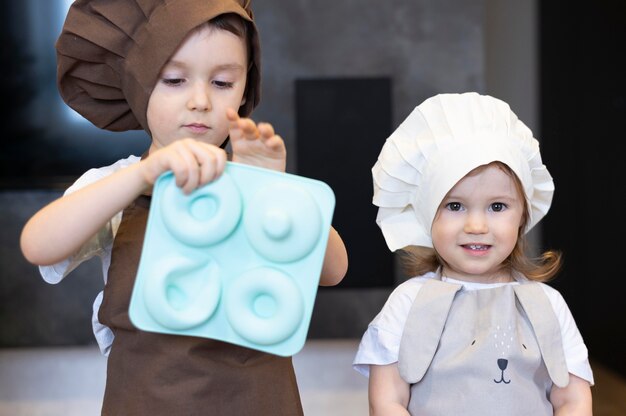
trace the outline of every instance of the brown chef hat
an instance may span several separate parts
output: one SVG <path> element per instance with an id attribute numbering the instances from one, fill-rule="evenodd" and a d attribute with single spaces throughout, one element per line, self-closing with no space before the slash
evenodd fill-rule
<path id="1" fill-rule="evenodd" d="M 190 31 L 201 24 L 221 14 L 234 13 L 251 22 L 251 63 L 247 78 L 246 103 L 239 110 L 240 115 L 247 116 L 258 105 L 260 98 L 260 47 L 258 34 L 248 0 L 76 0 L 70 8 L 60 36 L 56 43 L 58 68 L 57 81 L 61 96 L 68 105 L 98 127 L 113 131 L 143 129 L 149 132 L 146 113 L 150 95 L 157 81 L 160 70 Z"/>

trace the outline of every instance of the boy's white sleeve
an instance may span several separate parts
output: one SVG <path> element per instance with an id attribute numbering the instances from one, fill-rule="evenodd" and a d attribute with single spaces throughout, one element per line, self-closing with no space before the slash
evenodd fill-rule
<path id="1" fill-rule="evenodd" d="M 103 269 L 108 271 L 108 265 L 110 262 L 110 251 L 112 247 L 113 239 L 121 222 L 122 212 L 119 212 L 72 256 L 55 264 L 47 266 L 39 266 L 40 273 L 46 282 L 52 284 L 57 284 L 81 263 L 92 258 L 97 255 L 101 257 L 103 264 Z M 64 192 L 64 196 L 72 193 L 105 177 L 122 168 L 137 162 L 141 159 L 135 156 L 132 156 L 102 168 L 91 169 L 83 174 L 77 181 Z"/>
<path id="2" fill-rule="evenodd" d="M 391 294 L 382 309 L 369 325 L 361 340 L 357 353 L 353 362 L 353 369 L 369 378 L 369 365 L 387 365 L 398 361 L 399 348 L 405 323 L 414 300 L 424 280 L 420 278 L 413 278 L 398 286 Z"/>

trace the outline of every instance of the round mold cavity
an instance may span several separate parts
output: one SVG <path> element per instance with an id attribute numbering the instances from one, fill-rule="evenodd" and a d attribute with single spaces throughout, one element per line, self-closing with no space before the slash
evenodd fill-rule
<path id="1" fill-rule="evenodd" d="M 185 257 L 172 255 L 156 262 L 148 279 L 143 281 L 143 292 L 146 309 L 150 316 L 163 327 L 174 330 L 183 330 L 195 327 L 209 320 L 217 308 L 221 295 L 221 285 L 218 266 L 212 259 L 208 258 L 198 260 Z"/>
<path id="2" fill-rule="evenodd" d="M 244 229 L 249 242 L 256 252 L 268 260 L 281 263 L 294 262 L 308 255 L 314 248 L 318 242 L 321 234 L 322 219 L 319 207 L 309 192 L 300 186 L 288 183 L 279 183 L 261 189 L 251 197 L 244 214 Z"/>
<path id="3" fill-rule="evenodd" d="M 259 267 L 245 272 L 234 279 L 229 286 L 225 295 L 225 308 L 227 319 L 236 333 L 249 342 L 260 345 L 272 345 L 284 341 L 293 335 L 300 326 L 304 315 L 303 297 L 299 288 L 292 277 L 281 271 L 267 267 Z"/>
<path id="4" fill-rule="evenodd" d="M 176 186 L 173 176 L 166 185 L 160 203 L 162 221 L 169 233 L 182 243 L 192 246 L 207 246 L 215 244 L 223 240 L 233 232 L 239 222 L 242 211 L 242 200 L 241 195 L 233 179 L 225 172 L 217 180 L 197 189 L 187 196 Z"/>

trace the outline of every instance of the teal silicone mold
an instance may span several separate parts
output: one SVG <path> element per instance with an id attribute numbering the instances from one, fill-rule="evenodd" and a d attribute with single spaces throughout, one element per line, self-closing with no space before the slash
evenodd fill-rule
<path id="1" fill-rule="evenodd" d="M 186 195 L 176 185 L 172 172 L 162 174 L 155 183 L 142 254 L 130 304 L 130 319 L 137 328 L 152 332 L 211 338 L 282 356 L 291 356 L 303 347 L 309 327 L 335 204 L 335 197 L 330 187 L 323 182 L 291 174 L 228 162 L 225 171 L 217 180 Z"/>

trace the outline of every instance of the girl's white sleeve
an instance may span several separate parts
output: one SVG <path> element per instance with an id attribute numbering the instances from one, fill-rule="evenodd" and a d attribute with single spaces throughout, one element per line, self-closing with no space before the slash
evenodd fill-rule
<path id="1" fill-rule="evenodd" d="M 357 353 L 353 362 L 353 369 L 369 378 L 369 365 L 385 365 L 397 362 L 400 343 L 404 326 L 413 302 L 424 281 L 424 278 L 413 278 L 398 286 L 390 295 L 382 309 L 369 325 L 361 340 Z"/>
<path id="2" fill-rule="evenodd" d="M 568 372 L 588 381 L 590 385 L 594 385 L 593 373 L 588 358 L 588 350 L 585 344 L 571 312 L 562 295 L 555 289 L 543 283 L 542 286 L 551 303 L 561 327 L 561 333 Z"/>

